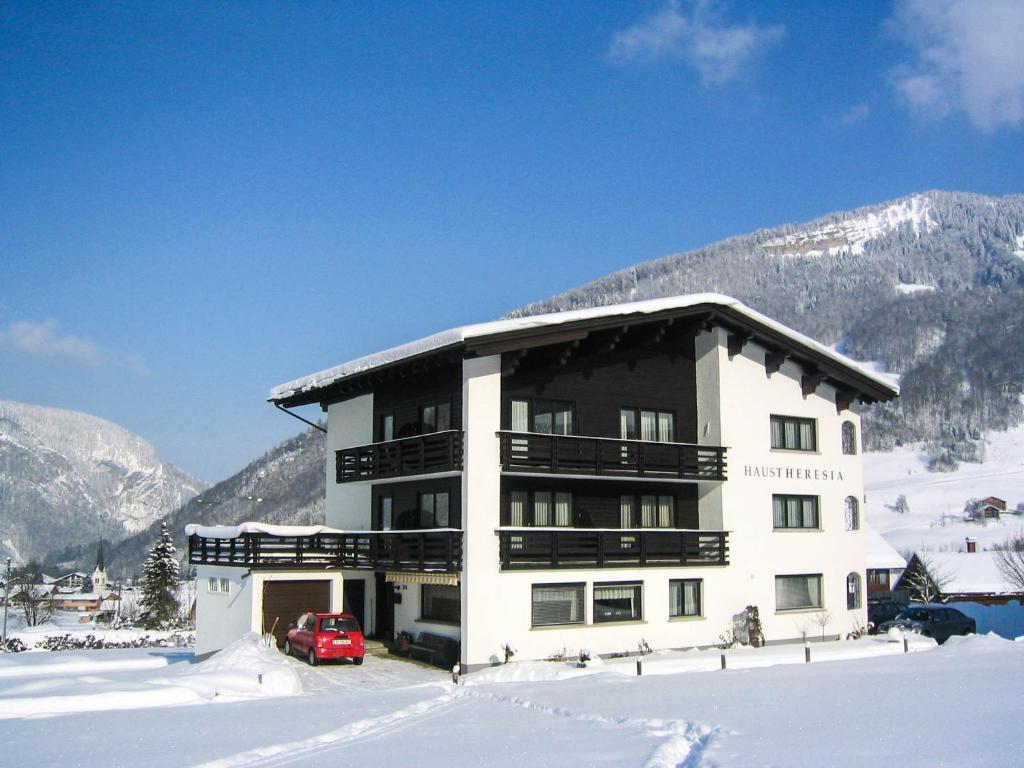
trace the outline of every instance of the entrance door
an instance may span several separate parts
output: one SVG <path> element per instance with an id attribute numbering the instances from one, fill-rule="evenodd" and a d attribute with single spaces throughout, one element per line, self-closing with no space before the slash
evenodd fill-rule
<path id="1" fill-rule="evenodd" d="M 394 638 L 394 586 L 386 581 L 386 575 L 378 572 L 375 576 L 376 600 L 376 612 L 374 630 L 375 637 L 391 642 Z"/>
<path id="2" fill-rule="evenodd" d="M 366 629 L 365 620 L 365 582 L 360 579 L 344 580 L 343 595 L 343 608 L 344 612 L 350 613 L 355 616 L 365 634 Z"/>

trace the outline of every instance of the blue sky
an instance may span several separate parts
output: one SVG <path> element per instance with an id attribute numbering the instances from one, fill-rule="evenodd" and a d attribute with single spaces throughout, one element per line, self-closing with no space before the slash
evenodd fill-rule
<path id="1" fill-rule="evenodd" d="M 836 3 L 679 2 L 49 4 L 0 1 L 0 398 L 82 410 L 116 421 L 153 442 L 161 456 L 206 479 L 219 481 L 301 426 L 264 402 L 271 385 L 453 325 L 485 320 L 625 266 L 749 231 L 933 188 L 1020 194 L 1024 146 L 1024 3 L 995 0 L 984 9 L 966 0 Z"/>

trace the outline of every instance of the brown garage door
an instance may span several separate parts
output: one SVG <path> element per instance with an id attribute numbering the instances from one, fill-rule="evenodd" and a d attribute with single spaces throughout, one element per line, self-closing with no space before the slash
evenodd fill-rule
<path id="1" fill-rule="evenodd" d="M 309 580 L 307 581 L 287 581 L 265 582 L 263 590 L 263 633 L 269 633 L 273 627 L 273 633 L 279 647 L 283 644 L 289 627 L 303 612 L 330 612 L 330 580 Z"/>

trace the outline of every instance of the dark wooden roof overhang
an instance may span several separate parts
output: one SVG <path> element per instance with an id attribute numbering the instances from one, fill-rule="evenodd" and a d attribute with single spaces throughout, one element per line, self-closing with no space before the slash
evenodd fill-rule
<path id="1" fill-rule="evenodd" d="M 786 361 L 796 362 L 802 368 L 801 387 L 806 396 L 825 381 L 837 390 L 837 410 L 847 409 L 856 399 L 868 403 L 891 400 L 897 395 L 895 390 L 853 367 L 844 365 L 814 345 L 794 338 L 771 323 L 762 322 L 729 305 L 708 303 L 644 313 L 613 314 L 556 324 L 527 327 L 475 337 L 347 376 L 328 385 L 292 395 L 274 402 L 286 407 L 318 403 L 322 406 L 371 391 L 380 385 L 453 364 L 465 358 L 502 354 L 503 360 L 502 373 L 509 376 L 531 354 L 544 350 L 554 365 L 564 365 L 576 355 L 584 344 L 598 352 L 608 352 L 625 343 L 667 342 L 675 338 L 691 337 L 717 326 L 727 330 L 727 352 L 731 358 L 742 353 L 748 343 L 754 342 L 767 350 L 764 363 L 767 375 L 778 372 Z"/>

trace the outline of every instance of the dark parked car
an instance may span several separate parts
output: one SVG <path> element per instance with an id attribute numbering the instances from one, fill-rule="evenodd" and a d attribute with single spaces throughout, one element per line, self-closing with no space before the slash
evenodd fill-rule
<path id="1" fill-rule="evenodd" d="M 976 621 L 957 610 L 946 605 L 928 604 L 911 604 L 893 620 L 882 623 L 879 627 L 879 632 L 886 632 L 893 627 L 898 627 L 906 631 L 917 632 L 925 636 L 934 638 L 940 644 L 944 642 L 952 635 L 963 635 L 976 633 Z"/>
<path id="2" fill-rule="evenodd" d="M 869 601 L 867 609 L 868 620 L 871 634 L 877 632 L 881 624 L 894 620 L 898 615 L 909 606 L 905 603 L 888 599 L 886 600 L 879 600 Z"/>

